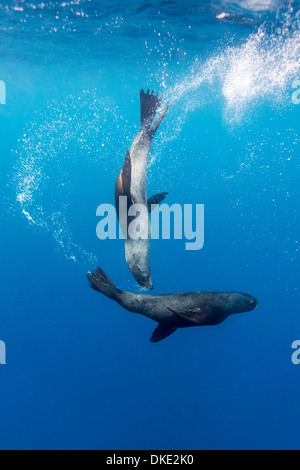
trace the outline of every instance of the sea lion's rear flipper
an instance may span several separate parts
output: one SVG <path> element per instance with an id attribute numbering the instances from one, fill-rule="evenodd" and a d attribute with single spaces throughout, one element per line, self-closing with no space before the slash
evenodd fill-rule
<path id="1" fill-rule="evenodd" d="M 168 194 L 167 192 L 163 192 L 158 194 L 157 194 L 150 197 L 147 202 L 148 208 L 149 213 L 166 198 Z M 155 207 L 151 207 L 154 206 L 156 206 Z"/>
<path id="2" fill-rule="evenodd" d="M 150 130 L 152 138 L 153 138 L 154 135 L 166 114 L 170 106 L 170 104 L 168 103 L 163 110 L 160 115 L 157 119 L 152 126 Z"/>
<path id="3" fill-rule="evenodd" d="M 157 111 L 160 106 L 162 99 L 158 97 L 158 94 L 154 95 L 153 92 L 149 95 L 149 88 L 146 94 L 142 88 L 140 94 L 140 110 L 141 126 L 151 129 L 150 128 L 154 118 Z"/>
<path id="4" fill-rule="evenodd" d="M 116 300 L 121 292 L 113 283 L 108 277 L 102 269 L 99 267 L 93 271 L 92 271 L 87 274 L 87 278 L 90 283 L 90 287 L 99 292 L 114 300 Z"/>
<path id="5" fill-rule="evenodd" d="M 182 318 L 195 324 L 199 324 L 198 317 L 196 316 L 190 316 L 188 315 L 184 312 L 177 311 L 172 309 L 168 307 L 167 308 L 168 310 Z"/>
<path id="6" fill-rule="evenodd" d="M 150 340 L 152 342 L 158 342 L 164 339 L 170 335 L 175 331 L 176 331 L 177 327 L 171 325 L 160 323 L 154 331 Z"/>

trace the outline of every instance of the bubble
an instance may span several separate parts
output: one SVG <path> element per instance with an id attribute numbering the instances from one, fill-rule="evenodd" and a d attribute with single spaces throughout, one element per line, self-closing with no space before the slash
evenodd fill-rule
<path id="1" fill-rule="evenodd" d="M 110 110 L 101 99 L 97 98 L 96 93 L 87 91 L 76 97 L 70 95 L 63 101 L 50 103 L 44 113 L 37 113 L 35 121 L 27 125 L 26 131 L 14 151 L 16 158 L 12 183 L 16 197 L 16 203 L 29 223 L 39 227 L 50 234 L 56 242 L 58 250 L 63 253 L 66 258 L 74 262 L 95 264 L 97 260 L 96 256 L 75 242 L 75 238 L 70 226 L 70 217 L 75 214 L 72 205 L 72 200 L 74 189 L 82 172 L 89 168 L 96 166 L 100 174 L 99 162 L 106 162 L 111 160 L 117 139 L 116 132 L 120 133 L 119 127 L 123 117 L 118 116 L 118 109 Z M 108 140 L 107 134 L 114 136 Z M 104 123 L 107 131 L 103 132 Z M 101 143 L 105 144 L 103 148 Z"/>
<path id="2" fill-rule="evenodd" d="M 262 103 L 270 103 L 274 108 L 291 104 L 292 96 L 292 82 L 300 75 L 300 40 L 299 17 L 292 14 L 292 8 L 275 25 L 266 23 L 261 26 L 241 44 L 220 49 L 214 53 L 206 60 L 196 59 L 187 72 L 181 72 L 174 81 L 174 73 L 169 75 L 165 73 L 168 64 L 164 64 L 157 73 L 157 81 L 162 83 L 165 89 L 164 96 L 165 100 L 171 103 L 180 117 L 174 134 L 178 134 L 189 113 L 206 105 L 217 101 L 222 107 L 222 112 L 227 123 L 235 125 L 240 123 L 258 109 Z M 264 2 L 257 2 L 256 6 L 260 5 Z M 167 61 L 167 53 L 164 60 Z"/>

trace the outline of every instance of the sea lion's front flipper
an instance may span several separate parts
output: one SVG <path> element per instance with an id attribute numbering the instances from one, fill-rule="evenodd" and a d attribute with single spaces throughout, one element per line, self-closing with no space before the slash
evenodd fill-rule
<path id="1" fill-rule="evenodd" d="M 123 194 L 128 196 L 130 195 L 131 177 L 131 159 L 129 150 L 127 150 L 127 152 L 123 166 L 122 171 L 122 184 Z"/>
<path id="2" fill-rule="evenodd" d="M 198 324 L 199 324 L 199 322 L 197 316 L 190 316 L 188 315 L 184 312 L 177 311 L 172 309 L 168 307 L 167 308 L 168 310 L 182 318 L 193 323 Z"/>
<path id="3" fill-rule="evenodd" d="M 167 192 L 164 192 L 157 194 L 150 197 L 147 202 L 148 208 L 149 213 L 166 198 L 166 197 L 168 194 Z M 151 207 L 154 206 L 156 206 L 155 207 Z"/>
<path id="4" fill-rule="evenodd" d="M 140 94 L 140 109 L 141 127 L 145 126 L 146 128 L 150 128 L 154 118 L 157 111 L 160 106 L 162 99 L 158 97 L 158 94 L 154 95 L 153 92 L 149 95 L 149 88 L 146 94 L 142 88 Z"/>
<path id="5" fill-rule="evenodd" d="M 120 202 L 119 198 L 122 196 L 127 196 L 127 205 L 131 205 L 130 187 L 131 189 L 131 158 L 130 153 L 127 149 L 127 152 L 123 166 L 120 172 L 116 181 L 115 188 L 115 202 L 117 210 L 118 218 L 119 216 L 119 202 Z"/>
<path id="6" fill-rule="evenodd" d="M 176 331 L 177 327 L 171 325 L 160 323 L 154 331 L 150 340 L 152 342 L 158 342 L 164 339 L 170 335 L 175 331 Z"/>

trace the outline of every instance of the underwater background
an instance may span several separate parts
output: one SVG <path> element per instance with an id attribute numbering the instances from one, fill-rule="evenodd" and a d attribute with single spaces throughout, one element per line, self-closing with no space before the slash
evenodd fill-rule
<path id="1" fill-rule="evenodd" d="M 7 1 L 0 1 L 0 79 L 6 84 L 6 104 L 0 104 L 1 286 L 0 340 L 6 343 L 7 364 L 0 366 L 0 448 L 12 449 L 299 449 L 299 367 L 291 361 L 293 341 L 300 339 L 299 300 L 299 205 L 300 107 L 295 99 L 295 81 L 300 79 L 300 2 L 274 0 L 210 1 L 173 0 L 125 1 L 69 0 L 61 1 Z M 89 288 L 85 273 L 99 265 L 122 290 L 140 292 L 126 264 L 123 240 L 99 240 L 96 236 L 96 208 L 103 203 L 114 203 L 114 183 L 139 126 L 139 89 L 152 89 L 172 104 L 153 141 L 148 174 L 148 196 L 168 190 L 168 204 L 205 204 L 205 244 L 201 251 L 185 251 L 185 240 L 151 240 L 150 262 L 155 294 L 200 290 L 237 290 L 256 296 L 260 305 L 252 312 L 232 316 L 219 326 L 181 329 L 157 345 L 149 341 L 156 324 L 145 317 L 125 311 L 120 306 Z"/>

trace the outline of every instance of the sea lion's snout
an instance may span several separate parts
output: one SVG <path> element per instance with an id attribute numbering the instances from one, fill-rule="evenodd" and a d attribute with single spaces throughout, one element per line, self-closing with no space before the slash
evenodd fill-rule
<path id="1" fill-rule="evenodd" d="M 249 302 L 250 306 L 254 307 L 253 308 L 253 309 L 257 307 L 258 305 L 258 301 L 257 299 L 253 297 Z"/>
<path id="2" fill-rule="evenodd" d="M 229 314 L 236 313 L 248 312 L 253 310 L 257 307 L 258 303 L 257 299 L 251 295 L 243 293 L 238 292 L 234 292 L 230 294 L 230 299 L 228 304 L 229 308 Z"/>
<path id="3" fill-rule="evenodd" d="M 150 269 L 146 266 L 147 267 L 139 267 L 141 266 L 134 263 L 129 265 L 131 271 L 134 277 L 139 284 L 145 289 L 149 290 L 153 290 L 152 277 Z"/>
<path id="4" fill-rule="evenodd" d="M 258 300 L 254 297 L 248 294 L 244 294 L 244 311 L 249 311 L 253 310 L 257 307 L 258 303 Z"/>
<path id="5" fill-rule="evenodd" d="M 153 287 L 152 280 L 147 278 L 143 278 L 145 279 L 140 280 L 142 279 L 139 280 L 140 286 L 141 284 L 143 288 L 149 290 L 153 290 Z"/>

